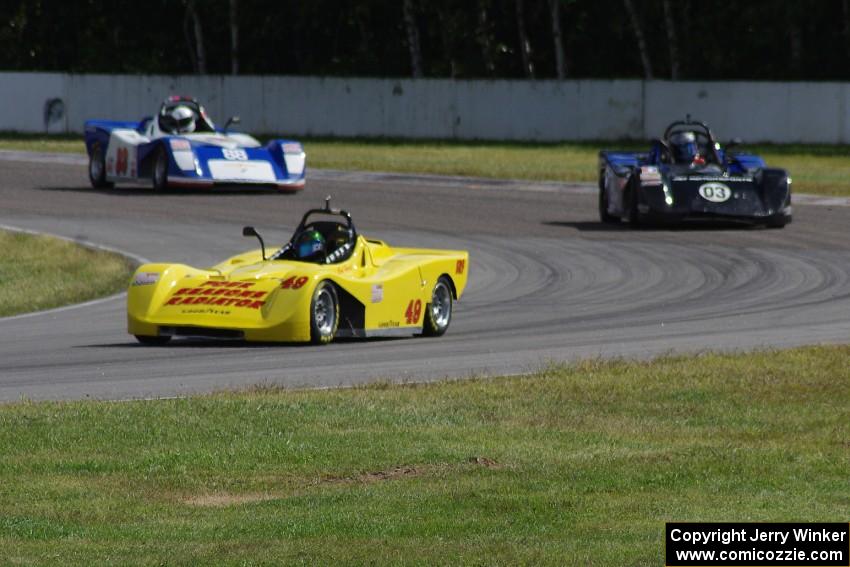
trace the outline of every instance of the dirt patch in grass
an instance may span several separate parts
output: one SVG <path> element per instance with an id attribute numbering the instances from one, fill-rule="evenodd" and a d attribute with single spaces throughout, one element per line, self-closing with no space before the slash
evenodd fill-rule
<path id="1" fill-rule="evenodd" d="M 220 492 L 186 497 L 181 500 L 189 506 L 206 507 L 227 507 L 292 497 L 298 495 L 302 495 L 308 487 L 312 488 L 333 485 L 349 485 L 366 484 L 403 479 L 415 478 L 441 471 L 462 468 L 456 465 L 439 464 L 435 465 L 402 465 L 383 470 L 373 471 L 351 476 L 335 476 L 323 477 L 299 489 L 274 492 L 261 492 L 238 494 Z M 502 469 L 501 465 L 494 460 L 486 457 L 475 456 L 468 459 L 467 463 L 490 469 Z"/>
<path id="2" fill-rule="evenodd" d="M 469 463 L 475 464 L 491 469 L 499 469 L 503 467 L 493 459 L 487 458 L 488 457 L 475 456 L 468 459 Z"/>
<path id="3" fill-rule="evenodd" d="M 218 494 L 209 494 L 190 497 L 183 500 L 184 503 L 191 506 L 204 507 L 226 507 L 272 500 L 281 497 L 277 495 L 267 494 L 232 494 L 220 493 Z"/>

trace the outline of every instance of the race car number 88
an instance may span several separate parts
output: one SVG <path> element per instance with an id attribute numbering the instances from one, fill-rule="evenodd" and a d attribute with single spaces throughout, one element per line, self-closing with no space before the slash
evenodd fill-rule
<path id="1" fill-rule="evenodd" d="M 244 161 L 248 159 L 247 153 L 243 150 L 239 149 L 223 149 L 222 151 L 224 159 L 231 160 L 235 160 Z"/>

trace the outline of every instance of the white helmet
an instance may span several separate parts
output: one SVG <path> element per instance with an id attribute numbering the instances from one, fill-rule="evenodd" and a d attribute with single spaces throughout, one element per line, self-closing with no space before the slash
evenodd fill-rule
<path id="1" fill-rule="evenodd" d="M 195 121 L 195 114 L 193 110 L 187 106 L 183 105 L 178 105 L 171 111 L 170 115 L 174 122 L 173 121 L 176 133 L 181 134 L 190 133 L 194 131 L 196 126 Z"/>

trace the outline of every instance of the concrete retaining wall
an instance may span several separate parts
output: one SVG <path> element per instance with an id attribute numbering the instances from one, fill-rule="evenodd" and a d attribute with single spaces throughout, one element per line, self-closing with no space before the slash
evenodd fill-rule
<path id="1" fill-rule="evenodd" d="M 81 75 L 49 73 L 0 73 L 0 129 L 27 132 L 81 132 L 84 120 L 91 118 L 133 120 L 155 113 L 161 100 L 169 94 L 190 94 L 202 100 L 214 120 L 223 123 L 230 115 L 240 115 L 244 131 L 299 136 L 303 135 L 546 141 L 634 138 L 645 139 L 658 136 L 667 123 L 688 113 L 710 123 L 720 138 L 740 137 L 748 141 L 850 143 L 850 121 L 844 118 L 850 103 L 850 83 L 702 82 L 619 80 L 531 81 L 500 80 L 474 81 L 298 77 Z M 46 125 L 45 110 L 51 100 L 54 121 Z"/>

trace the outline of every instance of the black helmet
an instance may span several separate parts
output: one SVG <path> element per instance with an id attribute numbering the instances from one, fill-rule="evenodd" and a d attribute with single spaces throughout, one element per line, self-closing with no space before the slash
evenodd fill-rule
<path id="1" fill-rule="evenodd" d="M 325 240 L 321 233 L 315 230 L 307 230 L 300 234 L 296 241 L 295 247 L 295 251 L 298 258 L 303 260 L 312 259 L 317 257 L 325 252 Z"/>
<path id="2" fill-rule="evenodd" d="M 691 163 L 699 152 L 695 134 L 690 131 L 678 131 L 669 136 L 669 143 L 675 162 L 680 163 Z"/>

